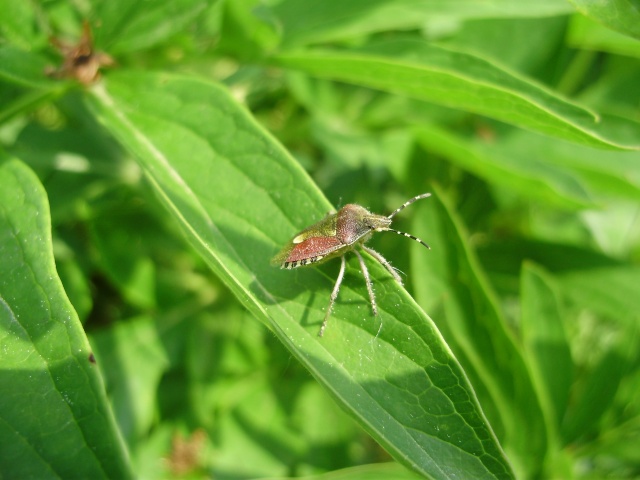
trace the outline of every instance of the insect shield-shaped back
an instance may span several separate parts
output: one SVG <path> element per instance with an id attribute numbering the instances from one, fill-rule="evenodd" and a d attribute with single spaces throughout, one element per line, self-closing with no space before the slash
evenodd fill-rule
<path id="1" fill-rule="evenodd" d="M 290 269 L 304 266 L 331 258 L 329 255 L 333 254 L 343 246 L 341 241 L 336 237 L 337 225 L 337 214 L 330 214 L 319 222 L 298 233 L 270 262 L 274 265 L 278 265 L 282 268 Z"/>
<path id="2" fill-rule="evenodd" d="M 429 249 L 427 244 L 412 235 L 391 229 L 392 218 L 403 209 L 417 200 L 431 196 L 428 192 L 410 199 L 388 216 L 373 214 L 363 207 L 355 204 L 348 204 L 334 214 L 330 214 L 322 220 L 300 232 L 272 259 L 271 263 L 286 269 L 291 269 L 328 260 L 335 257 L 341 257 L 341 268 L 319 333 L 322 337 L 329 316 L 336 299 L 345 271 L 344 253 L 352 250 L 357 257 L 365 280 L 374 315 L 377 315 L 377 307 L 370 276 L 363 258 L 358 249 L 363 249 L 385 267 L 395 280 L 402 284 L 402 280 L 390 264 L 380 254 L 364 245 L 374 232 L 391 231 L 419 242 Z"/>
<path id="3" fill-rule="evenodd" d="M 333 258 L 342 254 L 357 242 L 364 243 L 374 231 L 386 230 L 392 220 L 385 216 L 373 214 L 363 207 L 355 204 L 348 204 L 334 214 L 330 214 L 319 222 L 300 232 L 272 259 L 271 263 L 289 269 L 304 266 Z"/>

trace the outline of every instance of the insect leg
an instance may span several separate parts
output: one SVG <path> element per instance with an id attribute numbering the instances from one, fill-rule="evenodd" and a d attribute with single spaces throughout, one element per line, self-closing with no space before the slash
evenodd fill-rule
<path id="1" fill-rule="evenodd" d="M 372 283 L 369 272 L 362 256 L 357 250 L 352 250 L 357 256 L 359 260 L 362 272 L 365 279 L 366 284 L 370 299 L 373 313 L 374 315 L 378 315 L 377 307 L 373 290 Z"/>
<path id="2" fill-rule="evenodd" d="M 362 244 L 362 248 L 371 255 L 380 263 L 381 263 L 399 284 L 402 285 L 403 283 L 401 278 L 395 269 L 381 254 L 370 248 Z"/>
<path id="3" fill-rule="evenodd" d="M 341 258 L 341 265 L 339 273 L 333 290 L 330 297 L 330 301 L 327 309 L 325 315 L 323 322 L 319 331 L 318 336 L 322 337 L 324 333 L 327 323 L 332 311 L 333 306 L 337 298 L 340 287 L 344 276 L 346 264 L 344 254 L 339 258 Z"/>

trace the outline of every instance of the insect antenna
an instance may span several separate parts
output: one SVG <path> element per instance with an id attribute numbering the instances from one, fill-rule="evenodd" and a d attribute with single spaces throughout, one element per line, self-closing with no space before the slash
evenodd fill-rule
<path id="1" fill-rule="evenodd" d="M 431 196 L 431 193 L 423 193 L 425 194 L 418 195 L 412 198 L 406 202 L 389 215 L 387 218 L 391 219 L 402 210 L 416 201 Z M 415 237 L 410 237 L 415 239 Z M 424 242 L 420 242 L 423 243 L 424 245 Z"/>
<path id="2" fill-rule="evenodd" d="M 430 246 L 420 239 L 410 234 L 396 230 L 389 228 L 387 228 L 383 231 L 390 231 L 395 233 L 406 237 L 416 241 L 423 245 L 424 246 L 428 249 L 430 249 Z"/>

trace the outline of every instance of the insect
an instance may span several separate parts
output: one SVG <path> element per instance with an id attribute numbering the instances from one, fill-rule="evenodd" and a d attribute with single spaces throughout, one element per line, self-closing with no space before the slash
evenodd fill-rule
<path id="1" fill-rule="evenodd" d="M 396 271 L 382 255 L 365 245 L 374 232 L 390 231 L 417 241 L 429 249 L 427 244 L 415 236 L 390 228 L 393 217 L 405 208 L 418 200 L 429 197 L 430 192 L 413 197 L 387 216 L 374 214 L 363 207 L 355 204 L 347 204 L 336 213 L 330 213 L 322 220 L 299 232 L 270 262 L 286 270 L 323 262 L 336 257 L 341 257 L 341 266 L 318 336 L 323 335 L 345 273 L 345 254 L 351 251 L 357 256 L 367 287 L 372 309 L 374 316 L 378 313 L 370 275 L 359 249 L 363 249 L 381 263 L 396 281 L 402 285 L 402 280 Z"/>

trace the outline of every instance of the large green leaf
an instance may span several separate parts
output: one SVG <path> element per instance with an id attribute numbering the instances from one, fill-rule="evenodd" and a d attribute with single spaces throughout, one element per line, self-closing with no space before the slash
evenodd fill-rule
<path id="1" fill-rule="evenodd" d="M 182 227 L 187 239 L 240 300 L 259 320 L 263 321 L 354 418 L 402 463 L 432 478 L 512 478 L 511 469 L 481 411 L 465 375 L 431 321 L 404 290 L 391 280 L 381 265 L 371 264 L 380 313 L 377 319 L 371 315 L 364 284 L 351 257 L 340 296 L 323 339 L 316 336 L 334 279 L 336 263 L 319 269 L 279 270 L 269 265 L 269 258 L 299 230 L 324 216 L 331 207 L 297 163 L 233 99 L 226 90 L 214 84 L 180 76 L 123 72 L 110 77 L 105 87 L 95 88 L 90 103 L 100 120 L 140 162 L 158 196 Z"/>
<path id="2" fill-rule="evenodd" d="M 355 50 L 338 50 L 316 49 L 308 51 L 279 54 L 273 61 L 285 67 L 301 70 L 315 76 L 351 83 L 484 115 L 534 131 L 579 143 L 604 148 L 640 149 L 637 133 L 640 126 L 636 123 L 618 118 L 602 117 L 553 93 L 535 82 L 508 71 L 482 58 L 411 39 L 403 39 L 382 42 Z"/>
<path id="3" fill-rule="evenodd" d="M 0 404 L 0 461 L 4 478 L 127 478 L 131 476 L 125 451 L 106 401 L 103 384 L 94 362 L 90 347 L 77 316 L 64 292 L 53 262 L 50 220 L 46 195 L 35 174 L 19 161 L 9 160 L 0 165 L 0 249 L 1 254 L 0 297 Z"/>
<path id="4" fill-rule="evenodd" d="M 415 223 L 415 233 L 429 242 L 435 254 L 413 258 L 414 270 L 430 273 L 413 278 L 416 295 L 421 304 L 431 312 L 445 338 L 470 377 L 482 404 L 504 447 L 520 473 L 527 478 L 538 474 L 547 450 L 546 431 L 543 413 L 527 366 L 520 350 L 505 325 L 505 321 L 477 260 L 469 245 L 467 233 L 447 200 L 446 196 L 438 187 L 436 199 L 425 206 L 426 214 L 420 216 Z"/>

